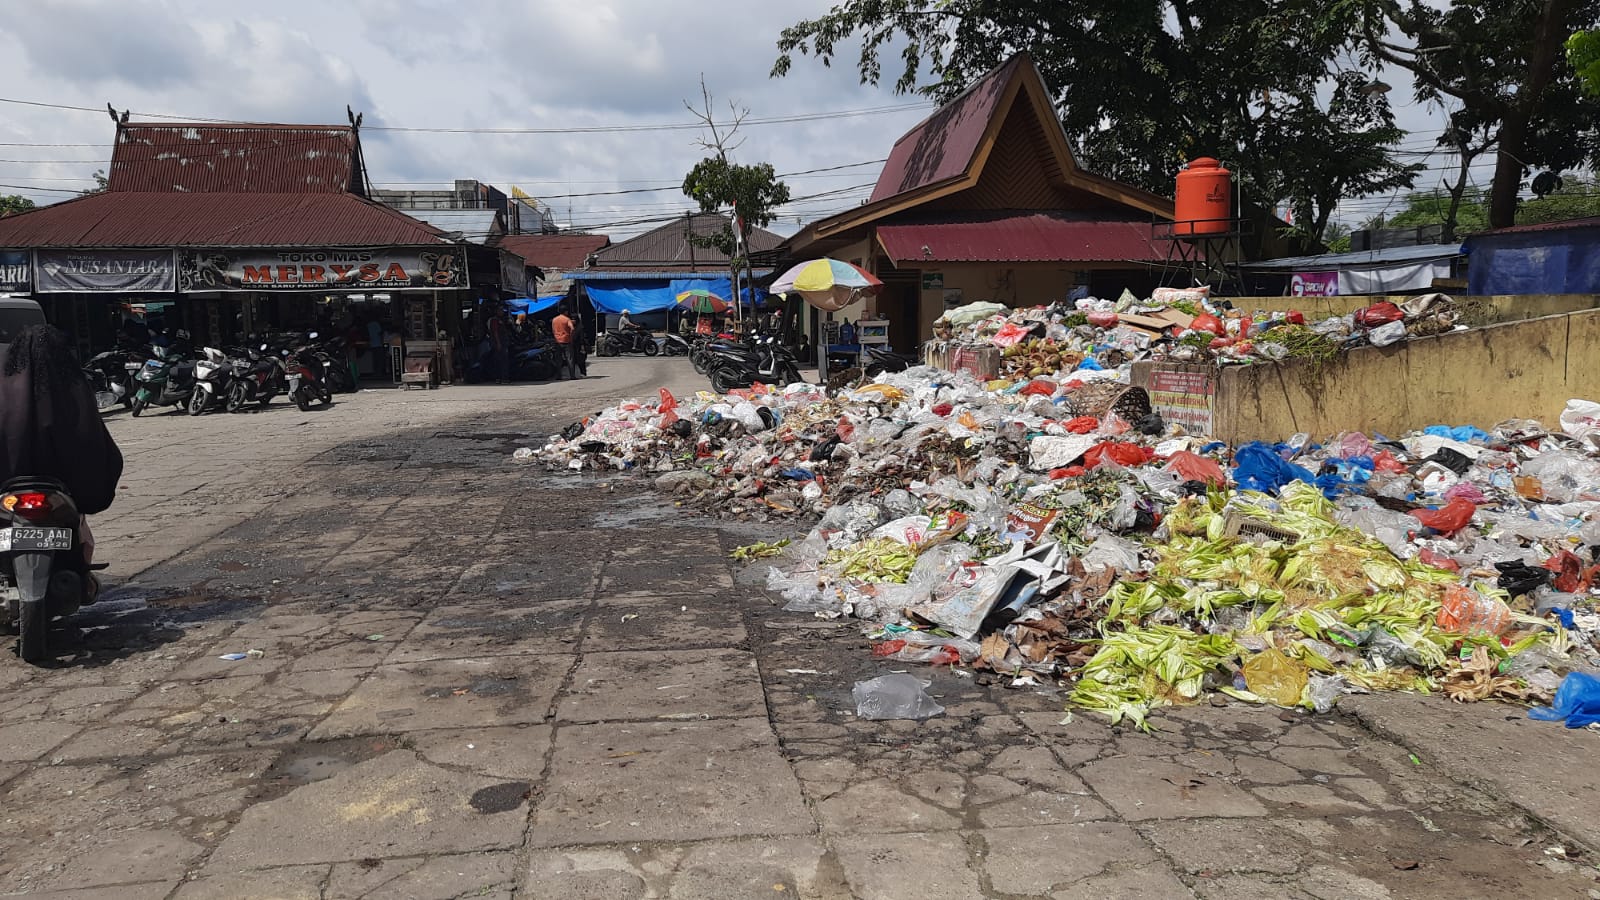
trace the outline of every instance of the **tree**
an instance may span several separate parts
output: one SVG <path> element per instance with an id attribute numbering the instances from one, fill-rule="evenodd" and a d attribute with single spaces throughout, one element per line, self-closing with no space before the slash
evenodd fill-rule
<path id="1" fill-rule="evenodd" d="M 1593 96 L 1600 96 L 1600 30 L 1587 30 L 1574 33 L 1565 44 L 1568 62 L 1574 70 L 1583 86 L 1586 93 Z"/>
<path id="2" fill-rule="evenodd" d="M 738 128 L 749 112 L 730 102 L 731 124 L 719 124 L 713 111 L 713 100 L 702 78 L 703 109 L 685 102 L 685 106 L 700 119 L 711 137 L 699 141 L 700 146 L 714 154 L 698 162 L 686 176 L 682 186 L 683 193 L 697 203 L 702 212 L 719 212 L 728 207 L 733 213 L 717 232 L 710 235 L 688 234 L 688 240 L 695 244 L 719 250 L 730 258 L 730 271 L 737 296 L 739 270 L 748 268 L 747 249 L 753 228 L 766 226 L 774 220 L 776 208 L 790 200 L 790 191 L 786 184 L 778 180 L 772 164 L 739 165 L 730 161 L 729 154 L 743 143 L 735 140 Z M 732 300 L 738 309 L 739 299 L 736 295 Z"/>
<path id="3" fill-rule="evenodd" d="M 1446 233 L 1447 240 L 1489 229 L 1490 192 L 1481 188 L 1469 187 L 1458 200 L 1447 190 L 1415 192 L 1406 197 L 1404 208 L 1387 221 L 1386 227 L 1412 227 L 1439 224 L 1451 225 L 1451 215 L 1457 215 L 1457 228 L 1454 234 Z M 1600 181 L 1593 178 L 1569 178 L 1559 187 L 1542 197 L 1526 200 L 1519 205 L 1515 225 L 1534 224 L 1600 216 Z M 1455 203 L 1459 210 L 1452 214 L 1451 205 Z"/>
<path id="4" fill-rule="evenodd" d="M 0 217 L 34 209 L 36 205 L 33 201 L 20 195 L 0 195 Z"/>
<path id="5" fill-rule="evenodd" d="M 812 55 L 829 65 L 852 36 L 862 39 L 856 66 L 864 83 L 880 82 L 884 55 L 901 42 L 895 88 L 947 101 L 1017 50 L 1028 50 L 1056 93 L 1055 105 L 1078 158 L 1090 171 L 1168 195 L 1178 166 L 1195 155 L 1219 156 L 1237 175 L 1247 198 L 1269 209 L 1288 199 L 1304 228 L 1321 233 L 1336 201 L 1408 186 L 1415 172 L 1395 159 L 1391 146 L 1399 136 L 1383 93 L 1366 89 L 1370 78 L 1335 70 L 1359 18 L 1344 11 L 1346 0 L 1010 0 L 845 0 L 823 16 L 788 27 L 779 37 L 774 77 L 790 71 L 794 54 Z"/>
<path id="6" fill-rule="evenodd" d="M 1323 232 L 1323 240 L 1330 253 L 1341 253 L 1350 251 L 1352 229 L 1344 223 L 1336 220 L 1329 222 Z"/>
<path id="7" fill-rule="evenodd" d="M 1418 102 L 1442 102 L 1449 99 L 1462 104 L 1458 117 L 1468 126 L 1491 134 L 1497 157 L 1489 201 L 1489 224 L 1494 227 L 1514 225 L 1521 184 L 1530 167 L 1542 167 L 1559 171 L 1600 159 L 1599 98 L 1584 96 L 1578 75 L 1562 50 L 1576 30 L 1600 19 L 1600 0 L 1459 0 L 1443 5 L 1416 0 L 1345 0 L 1338 8 L 1359 11 L 1359 46 L 1369 64 L 1401 66 L 1413 75 Z"/>
<path id="8" fill-rule="evenodd" d="M 98 170 L 93 173 L 93 177 L 96 183 L 95 187 L 83 190 L 79 192 L 81 196 L 88 196 L 106 191 L 108 186 L 108 178 L 103 170 Z"/>

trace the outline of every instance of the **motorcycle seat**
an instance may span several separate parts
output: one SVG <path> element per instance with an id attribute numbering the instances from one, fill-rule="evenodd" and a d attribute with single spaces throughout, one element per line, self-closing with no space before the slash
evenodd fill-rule
<path id="1" fill-rule="evenodd" d="M 39 476 L 19 476 L 8 480 L 0 487 L 0 491 L 7 492 L 32 490 L 33 491 L 52 491 L 66 493 L 67 489 L 64 483 L 57 479 Z"/>

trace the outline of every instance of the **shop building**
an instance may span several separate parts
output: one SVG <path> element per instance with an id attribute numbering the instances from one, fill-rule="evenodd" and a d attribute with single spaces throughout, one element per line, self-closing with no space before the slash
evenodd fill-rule
<path id="1" fill-rule="evenodd" d="M 887 318 L 891 345 L 900 352 L 912 352 L 931 331 L 932 322 L 947 308 L 981 300 L 1021 306 L 1067 299 L 1077 290 L 1115 298 L 1125 287 L 1138 292 L 1159 285 L 1172 251 L 1157 238 L 1155 224 L 1173 219 L 1172 200 L 1083 171 L 1076 163 L 1041 76 L 1028 54 L 1017 54 L 896 141 L 867 204 L 810 224 L 784 243 L 779 267 L 825 255 L 860 265 L 886 283 L 878 296 L 832 315 L 836 318 Z"/>
<path id="2" fill-rule="evenodd" d="M 106 191 L 0 219 L 0 267 L 27 275 L 23 283 L 8 282 L 8 290 L 39 299 L 52 321 L 73 333 L 85 351 L 111 346 L 123 316 L 140 312 L 166 328 L 187 328 L 203 344 L 234 344 L 253 334 L 347 328 L 353 336 L 372 318 L 396 338 L 418 344 L 435 343 L 445 354 L 478 297 L 518 295 L 526 290 L 529 275 L 520 256 L 477 244 L 369 199 L 359 132 L 354 126 L 120 122 L 117 127 Z"/>

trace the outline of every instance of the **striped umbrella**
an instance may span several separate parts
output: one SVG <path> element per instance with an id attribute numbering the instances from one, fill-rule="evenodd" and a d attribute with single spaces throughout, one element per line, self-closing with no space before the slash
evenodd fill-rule
<path id="1" fill-rule="evenodd" d="M 730 307 L 730 302 L 708 291 L 701 289 L 693 289 L 681 293 L 676 296 L 676 301 L 678 305 L 686 310 L 704 314 L 708 313 L 719 314 L 726 312 Z"/>
<path id="2" fill-rule="evenodd" d="M 811 306 L 827 311 L 839 310 L 853 302 L 863 294 L 876 294 L 883 284 L 880 280 L 859 267 L 844 261 L 828 258 L 823 258 L 796 265 L 772 284 L 769 290 L 775 293 L 799 292 Z"/>

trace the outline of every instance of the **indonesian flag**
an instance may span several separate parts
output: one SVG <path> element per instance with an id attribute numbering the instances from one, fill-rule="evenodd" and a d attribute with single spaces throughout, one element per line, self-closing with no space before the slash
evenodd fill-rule
<path id="1" fill-rule="evenodd" d="M 742 253 L 744 249 L 743 229 L 744 225 L 742 219 L 738 213 L 736 204 L 733 204 L 732 211 L 732 217 L 734 237 L 737 250 Z"/>

